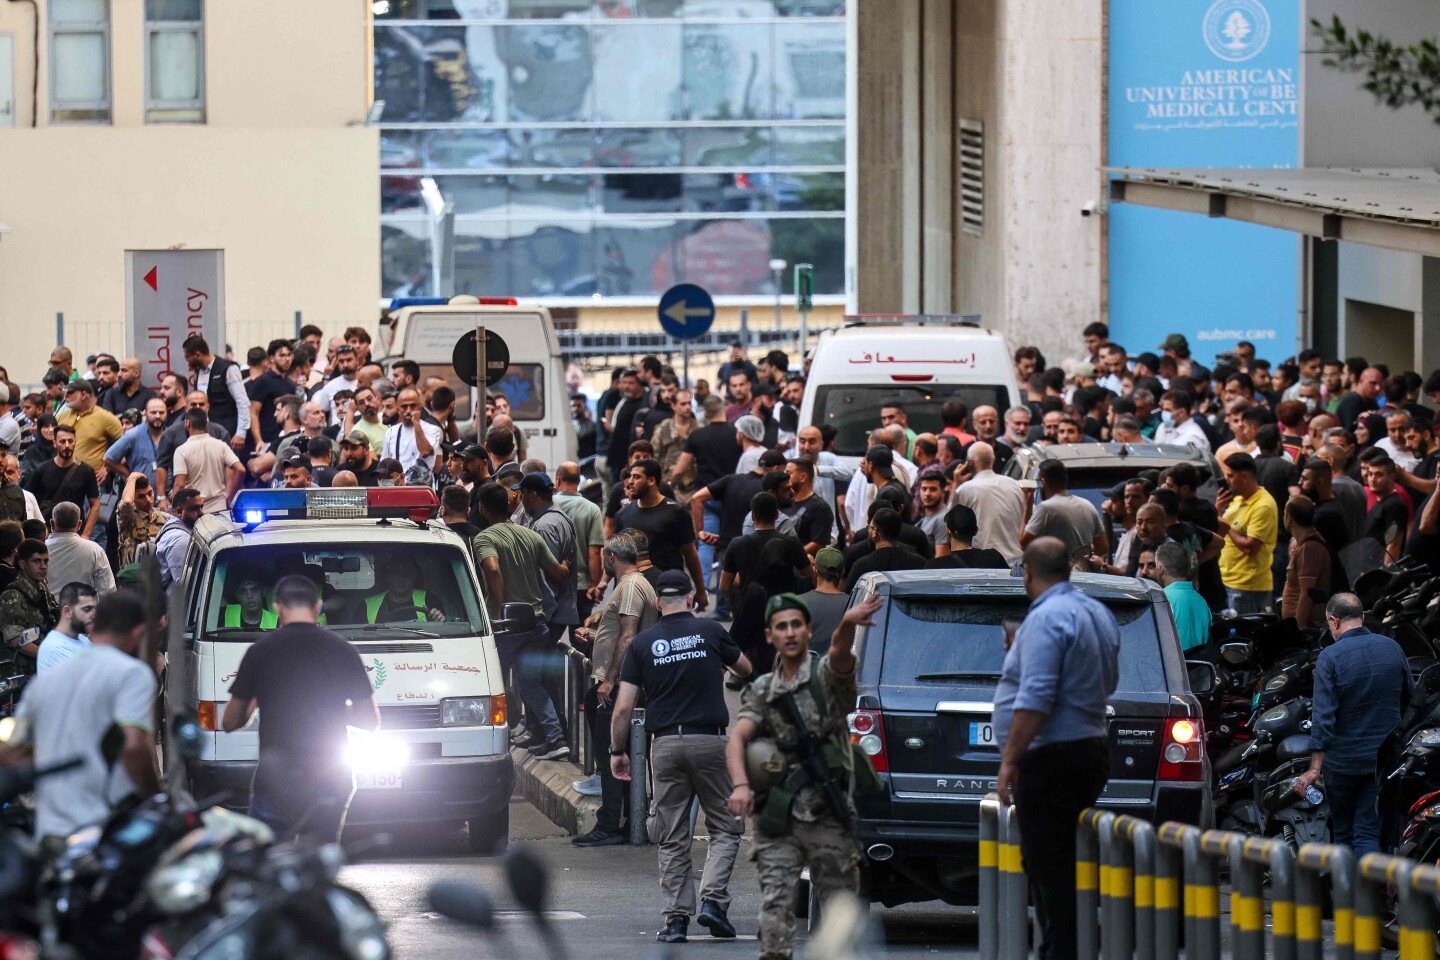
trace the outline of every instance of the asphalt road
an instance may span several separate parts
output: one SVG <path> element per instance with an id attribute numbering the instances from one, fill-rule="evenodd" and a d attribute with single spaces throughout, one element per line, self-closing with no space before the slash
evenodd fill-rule
<path id="1" fill-rule="evenodd" d="M 409 831 L 394 835 L 389 848 L 358 857 L 343 873 L 342 879 L 369 896 L 389 926 L 391 941 L 398 960 L 481 960 L 490 956 L 530 960 L 551 957 L 532 921 L 521 913 L 509 894 L 498 860 L 471 856 L 458 829 L 454 831 Z M 655 848 L 612 847 L 586 850 L 573 847 L 567 836 L 524 800 L 515 799 L 511 809 L 511 842 L 529 844 L 550 867 L 552 921 L 573 960 L 628 960 L 651 957 L 750 958 L 757 956 L 756 926 L 758 887 L 746 840 L 732 880 L 733 904 L 730 915 L 741 935 L 734 941 L 717 941 L 692 924 L 690 942 L 663 954 L 654 940 L 661 923 Z M 976 927 L 971 913 L 936 902 L 895 909 L 871 908 L 871 918 L 883 932 L 889 957 L 975 957 Z M 461 880 L 488 888 L 496 902 L 500 922 L 496 936 L 486 936 L 432 913 L 427 900 L 428 887 L 437 880 Z M 696 845 L 696 863 L 704 861 L 703 840 Z"/>

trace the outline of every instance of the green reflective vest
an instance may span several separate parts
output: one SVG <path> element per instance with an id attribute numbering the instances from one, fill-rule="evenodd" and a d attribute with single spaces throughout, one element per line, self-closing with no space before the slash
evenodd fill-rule
<path id="1" fill-rule="evenodd" d="M 235 604 L 225 605 L 223 614 L 224 618 L 223 626 L 229 628 L 242 627 L 241 605 Z M 278 624 L 278 617 L 276 611 L 269 609 L 264 609 L 261 614 L 260 629 L 268 630 L 276 628 Z"/>
<path id="2" fill-rule="evenodd" d="M 388 590 L 366 598 L 367 612 L 367 623 L 375 624 L 381 606 L 388 595 Z M 416 588 L 412 593 L 412 605 L 418 608 L 427 608 L 426 591 Z M 428 617 L 423 613 L 417 611 L 418 621 L 426 621 Z"/>

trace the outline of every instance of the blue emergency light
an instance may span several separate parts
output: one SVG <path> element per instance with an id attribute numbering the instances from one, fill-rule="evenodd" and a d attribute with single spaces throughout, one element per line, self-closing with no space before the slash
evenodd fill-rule
<path id="1" fill-rule="evenodd" d="M 248 529 L 265 522 L 282 520 L 353 519 L 409 519 L 423 523 L 438 514 L 439 502 L 434 490 L 420 487 L 392 487 L 388 488 L 332 488 L 243 490 L 237 495 L 231 509 L 234 520 Z"/>

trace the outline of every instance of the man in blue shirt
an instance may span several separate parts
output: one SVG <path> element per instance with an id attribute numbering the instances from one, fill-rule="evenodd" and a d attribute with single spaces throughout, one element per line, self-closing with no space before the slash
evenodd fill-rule
<path id="1" fill-rule="evenodd" d="M 104 459 L 107 469 L 118 476 L 126 477 L 133 472 L 140 472 L 153 482 L 157 447 L 166 425 L 167 410 L 163 401 L 157 397 L 147 401 L 144 409 L 143 422 L 127 431 L 104 452 Z"/>
<path id="2" fill-rule="evenodd" d="M 1071 586 L 1069 548 L 1058 538 L 1041 536 L 1028 543 L 1023 556 L 1025 589 L 1032 605 L 1013 638 L 1007 637 L 1007 652 L 994 700 L 993 721 L 1002 756 L 997 788 L 1003 802 L 1015 803 L 1022 833 L 1021 852 L 1043 938 L 1039 955 L 1046 960 L 1072 960 L 1077 955 L 1074 837 L 1079 812 L 1095 803 L 1109 776 L 1109 757 L 1105 708 L 1118 683 L 1119 625 L 1106 606 Z"/>
<path id="3" fill-rule="evenodd" d="M 1331 814 L 1334 843 L 1352 846 L 1357 857 L 1379 850 L 1378 786 L 1375 759 L 1383 740 L 1398 724 L 1411 695 L 1411 676 L 1405 653 L 1392 639 L 1369 632 L 1364 625 L 1364 608 L 1356 595 L 1344 592 L 1331 597 L 1325 611 L 1327 627 L 1336 641 L 1321 652 L 1315 671 L 1311 736 L 1312 766 L 1296 780 L 1295 790 L 1302 793 L 1321 776 L 1322 765 Z"/>

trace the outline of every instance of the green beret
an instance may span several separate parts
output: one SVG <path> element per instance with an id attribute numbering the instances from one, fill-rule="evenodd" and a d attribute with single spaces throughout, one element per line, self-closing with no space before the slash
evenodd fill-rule
<path id="1" fill-rule="evenodd" d="M 139 563 L 132 562 L 123 566 L 115 575 L 115 579 L 117 583 L 132 583 L 137 584 L 141 582 L 141 567 Z"/>
<path id="2" fill-rule="evenodd" d="M 787 592 L 773 596 L 768 600 L 765 610 L 765 619 L 767 627 L 774 614 L 786 610 L 797 610 L 801 612 L 807 624 L 811 623 L 811 613 L 806 603 L 796 594 Z"/>

